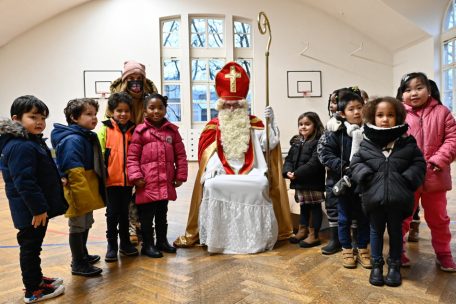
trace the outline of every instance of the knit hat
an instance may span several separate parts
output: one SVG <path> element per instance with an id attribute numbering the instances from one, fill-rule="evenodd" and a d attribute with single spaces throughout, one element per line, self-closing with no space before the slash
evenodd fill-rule
<path id="1" fill-rule="evenodd" d="M 124 64 L 124 69 L 122 75 L 122 81 L 123 81 L 130 75 L 137 73 L 141 74 L 144 78 L 146 77 L 145 70 L 145 66 L 142 64 L 132 60 L 128 61 L 127 60 Z"/>

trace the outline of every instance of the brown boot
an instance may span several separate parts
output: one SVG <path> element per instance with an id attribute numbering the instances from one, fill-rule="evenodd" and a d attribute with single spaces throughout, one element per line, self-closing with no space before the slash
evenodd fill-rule
<path id="1" fill-rule="evenodd" d="M 369 249 L 367 248 L 358 248 L 357 256 L 357 260 L 361 265 L 362 267 L 367 269 L 371 269 L 372 267 Z"/>
<path id="2" fill-rule="evenodd" d="M 344 248 L 342 249 L 343 265 L 346 268 L 356 268 L 356 262 L 353 251 L 353 248 L 348 249 Z"/>
<path id="3" fill-rule="evenodd" d="M 316 233 L 314 228 L 308 228 L 309 232 L 307 238 L 299 242 L 299 246 L 303 248 L 309 248 L 320 245 L 321 243 L 319 239 L 318 234 Z"/>
<path id="4" fill-rule="evenodd" d="M 307 226 L 303 225 L 299 225 L 299 229 L 297 233 L 293 236 L 289 238 L 290 243 L 297 244 L 295 243 L 299 243 L 299 242 L 307 237 L 309 233 L 309 230 Z"/>
<path id="5" fill-rule="evenodd" d="M 408 242 L 418 242 L 419 240 L 419 228 L 420 222 L 418 221 L 412 221 L 410 224 L 410 228 L 408 236 Z"/>

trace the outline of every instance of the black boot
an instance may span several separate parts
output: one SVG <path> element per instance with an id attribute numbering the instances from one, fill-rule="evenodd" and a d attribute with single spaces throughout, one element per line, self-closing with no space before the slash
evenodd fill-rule
<path id="1" fill-rule="evenodd" d="M 330 227 L 330 239 L 328 244 L 321 249 L 322 254 L 327 255 L 335 254 L 336 253 L 342 250 L 341 244 L 340 244 L 338 236 L 338 227 Z"/>
<path id="2" fill-rule="evenodd" d="M 90 255 L 88 254 L 87 243 L 89 230 L 85 230 L 87 231 L 83 232 L 83 243 L 84 253 L 84 257 L 90 264 L 94 264 L 100 260 L 100 256 L 98 255 Z"/>
<path id="3" fill-rule="evenodd" d="M 169 244 L 168 240 L 167 239 L 167 231 L 168 225 L 166 224 L 160 224 L 156 223 L 157 247 L 157 249 L 168 253 L 176 253 L 176 248 Z"/>
<path id="4" fill-rule="evenodd" d="M 100 274 L 103 270 L 92 265 L 85 259 L 84 240 L 84 233 L 70 233 L 69 238 L 70 247 L 72 255 L 72 260 L 71 267 L 73 275 L 90 276 L 94 276 Z"/>
<path id="5" fill-rule="evenodd" d="M 377 286 L 383 286 L 385 282 L 384 283 L 383 272 L 383 268 L 384 262 L 383 258 L 379 258 L 378 260 L 371 259 L 372 264 L 372 268 L 370 274 L 369 280 L 370 284 Z"/>
<path id="6" fill-rule="evenodd" d="M 105 261 L 108 262 L 114 262 L 118 260 L 118 247 L 117 238 L 115 239 L 108 239 L 108 243 L 107 250 L 105 257 Z"/>
<path id="7" fill-rule="evenodd" d="M 143 225 L 145 224 L 141 223 L 142 236 L 143 244 L 142 242 L 141 254 L 144 255 L 148 256 L 152 258 L 159 258 L 163 257 L 163 254 L 156 248 L 154 244 L 154 240 L 151 227 L 146 227 L 149 225 Z"/>
<path id="8" fill-rule="evenodd" d="M 393 260 L 390 258 L 388 258 L 388 272 L 385 281 L 386 286 L 396 287 L 401 285 L 402 281 L 400 270 L 401 263 L 400 260 Z"/>
<path id="9" fill-rule="evenodd" d="M 135 246 L 133 246 L 130 240 L 128 229 L 125 230 L 127 231 L 119 231 L 120 243 L 120 253 L 127 256 L 137 256 L 139 253 Z"/>

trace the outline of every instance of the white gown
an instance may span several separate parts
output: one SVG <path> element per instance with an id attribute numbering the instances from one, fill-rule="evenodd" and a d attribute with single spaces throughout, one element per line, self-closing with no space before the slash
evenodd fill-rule
<path id="1" fill-rule="evenodd" d="M 212 253 L 241 254 L 255 253 L 272 249 L 277 239 L 278 227 L 268 189 L 268 181 L 266 177 L 267 165 L 262 151 L 266 144 L 265 130 L 251 130 L 255 161 L 252 170 L 246 175 L 226 175 L 218 155 L 214 153 L 208 162 L 205 173 L 202 178 L 203 188 L 203 195 L 199 212 L 199 223 L 200 243 L 207 245 L 208 251 Z M 270 130 L 270 149 L 274 148 L 279 142 L 279 136 L 278 129 Z M 236 173 L 243 166 L 243 161 L 227 160 Z"/>

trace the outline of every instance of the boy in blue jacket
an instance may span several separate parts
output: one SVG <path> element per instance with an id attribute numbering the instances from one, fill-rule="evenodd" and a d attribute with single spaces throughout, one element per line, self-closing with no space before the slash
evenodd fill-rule
<path id="1" fill-rule="evenodd" d="M 63 280 L 59 278 L 52 278 L 44 277 L 42 273 L 40 255 L 42 243 L 47 230 L 48 220 L 53 217 L 64 214 L 68 206 L 65 200 L 59 174 L 50 152 L 42 137 L 42 133 L 47 125 L 45 121 L 49 114 L 48 107 L 40 100 L 34 96 L 26 95 L 15 99 L 11 107 L 11 120 L 0 121 L 0 149 L 1 155 L 0 164 L 5 184 L 5 191 L 8 199 L 14 225 L 19 230 L 17 237 L 20 249 L 20 264 L 23 283 L 25 287 L 24 303 L 32 303 L 56 297 L 64 292 Z"/>

